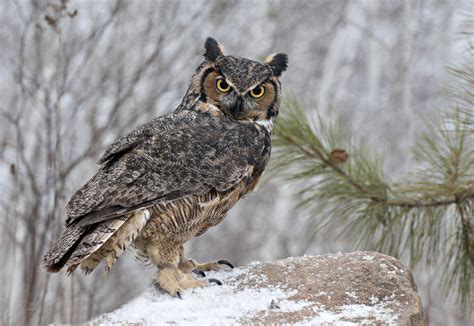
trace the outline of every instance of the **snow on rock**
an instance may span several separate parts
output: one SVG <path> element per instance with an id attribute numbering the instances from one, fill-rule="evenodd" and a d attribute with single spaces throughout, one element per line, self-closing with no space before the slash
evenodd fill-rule
<path id="1" fill-rule="evenodd" d="M 89 323 L 95 325 L 106 325 L 129 324 L 137 325 L 164 324 L 223 325 L 240 323 L 275 324 L 285 323 L 308 324 L 335 323 L 343 325 L 376 324 L 405 325 L 425 325 L 420 298 L 410 270 L 393 257 L 374 252 L 355 252 L 291 258 L 270 262 L 257 262 L 229 271 L 207 273 L 207 277 L 219 278 L 225 284 L 221 286 L 213 284 L 205 288 L 183 291 L 183 301 L 158 292 L 151 286 L 141 296 L 113 312 L 99 316 Z"/>

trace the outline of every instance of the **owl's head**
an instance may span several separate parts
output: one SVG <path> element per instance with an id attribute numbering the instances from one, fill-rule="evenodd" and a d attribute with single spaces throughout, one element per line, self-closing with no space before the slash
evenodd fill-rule
<path id="1" fill-rule="evenodd" d="M 188 91 L 187 95 L 206 103 L 214 105 L 225 114 L 236 120 L 250 120 L 261 121 L 270 120 L 278 114 L 281 94 L 280 77 L 282 72 L 286 70 L 288 63 L 287 55 L 280 53 L 271 55 L 262 63 L 239 57 L 224 54 L 223 48 L 214 38 L 208 38 L 205 43 L 205 60 L 198 68 Z"/>

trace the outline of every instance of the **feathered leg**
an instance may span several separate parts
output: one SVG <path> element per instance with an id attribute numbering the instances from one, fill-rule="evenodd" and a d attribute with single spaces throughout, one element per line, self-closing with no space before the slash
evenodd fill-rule
<path id="1" fill-rule="evenodd" d="M 221 282 L 213 279 L 205 280 L 197 279 L 190 270 L 184 271 L 179 268 L 180 259 L 182 251 L 182 245 L 171 240 L 160 239 L 147 247 L 147 253 L 151 260 L 158 268 L 158 272 L 154 275 L 153 283 L 156 287 L 170 294 L 170 295 L 182 298 L 182 292 L 186 289 L 202 287 L 214 282 L 218 284 L 222 284 Z"/>

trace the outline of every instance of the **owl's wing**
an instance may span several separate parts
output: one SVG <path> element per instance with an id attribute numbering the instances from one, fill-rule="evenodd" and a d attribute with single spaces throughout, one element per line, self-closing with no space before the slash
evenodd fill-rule
<path id="1" fill-rule="evenodd" d="M 203 194 L 212 189 L 223 191 L 232 187 L 258 167 L 263 168 L 269 156 L 268 134 L 252 125 L 237 124 L 221 118 L 215 118 L 207 114 L 187 110 L 173 113 L 155 120 L 145 125 L 111 145 L 99 162 L 103 164 L 98 173 L 73 195 L 66 207 L 68 216 L 66 223 L 78 222 L 82 225 L 95 223 L 142 208 L 151 206 L 161 200 L 171 200 L 192 194 Z"/>
<path id="2" fill-rule="evenodd" d="M 189 127 L 188 123 L 191 125 L 196 118 L 196 116 L 192 114 L 173 114 L 173 113 L 152 120 L 149 122 L 139 127 L 128 135 L 120 138 L 110 145 L 107 148 L 102 156 L 98 161 L 97 164 L 102 165 L 108 164 L 119 158 L 119 157 L 139 144 L 143 141 L 153 136 L 158 132 L 163 132 L 181 129 Z"/>

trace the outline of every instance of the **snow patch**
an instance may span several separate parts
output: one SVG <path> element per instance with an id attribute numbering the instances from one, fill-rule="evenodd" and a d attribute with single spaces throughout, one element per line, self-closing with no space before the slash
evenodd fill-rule
<path id="1" fill-rule="evenodd" d="M 345 294 L 349 297 L 353 299 L 357 299 L 358 298 L 356 294 L 352 291 L 350 292 L 345 292 Z"/>
<path id="2" fill-rule="evenodd" d="M 379 302 L 379 299 L 375 297 L 372 295 L 369 299 L 372 304 L 375 304 Z"/>
<path id="3" fill-rule="evenodd" d="M 241 283 L 250 280 L 259 283 L 266 282 L 266 277 L 262 278 L 254 275 L 245 275 L 246 269 L 234 269 L 233 271 L 227 272 L 208 273 L 208 277 L 218 278 L 225 282 L 222 286 L 213 285 L 203 288 L 187 290 L 182 293 L 183 300 L 159 293 L 152 287 L 148 288 L 141 296 L 113 312 L 100 316 L 100 325 L 113 325 L 127 323 L 154 324 L 158 323 L 197 324 L 203 325 L 214 324 L 236 324 L 242 316 L 247 316 L 270 310 L 273 301 L 278 307 L 278 311 L 287 312 L 297 311 L 311 304 L 304 300 L 295 302 L 286 299 L 296 294 L 296 290 L 285 291 L 277 287 L 265 288 L 246 288 L 237 290 L 235 285 L 231 286 L 225 284 L 226 280 L 235 279 L 240 276 L 246 276 L 239 279 L 237 283 Z"/>
<path id="4" fill-rule="evenodd" d="M 374 256 L 369 255 L 365 255 L 364 254 L 363 259 L 367 261 L 372 261 L 374 258 Z"/>
<path id="5" fill-rule="evenodd" d="M 350 305 L 344 305 L 336 312 L 326 310 L 322 308 L 315 309 L 317 316 L 304 323 L 307 324 L 336 323 L 339 325 L 358 325 L 366 323 L 371 324 L 375 322 L 381 322 L 384 324 L 393 324 L 397 322 L 398 318 L 394 315 L 392 310 L 384 306 L 383 304 L 372 306 L 360 304 L 354 304 Z M 357 320 L 357 322 L 344 321 L 346 320 Z"/>

